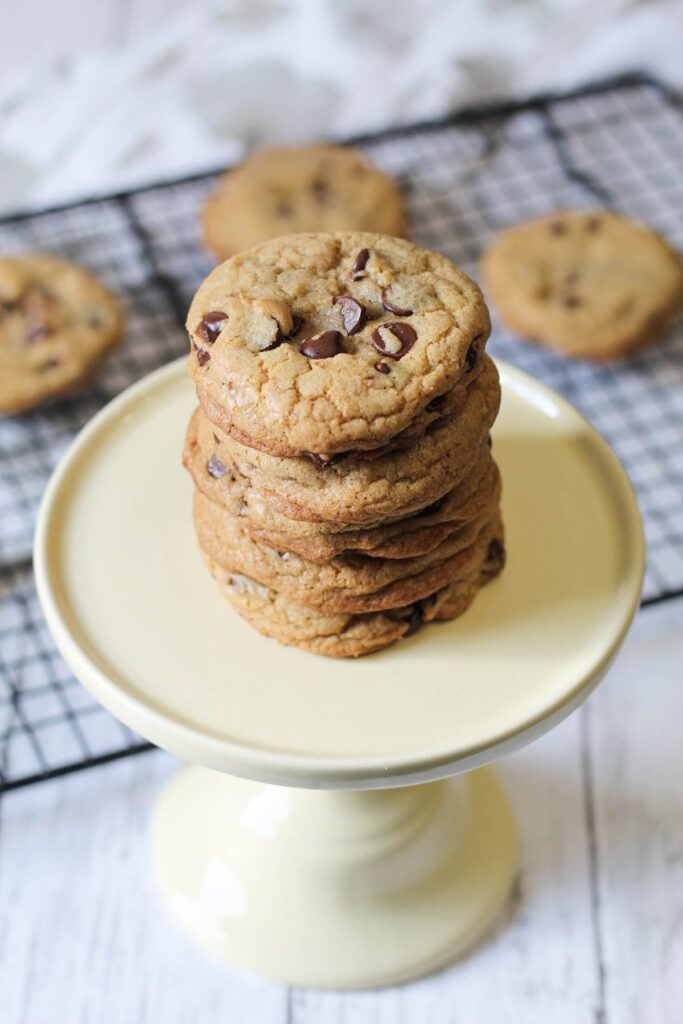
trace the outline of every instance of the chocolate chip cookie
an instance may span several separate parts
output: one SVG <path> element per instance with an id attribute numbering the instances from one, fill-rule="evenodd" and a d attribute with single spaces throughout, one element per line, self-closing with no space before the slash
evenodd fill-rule
<path id="1" fill-rule="evenodd" d="M 278 552 L 255 541 L 239 520 L 200 492 L 196 492 L 194 506 L 195 523 L 199 544 L 204 553 L 228 571 L 248 576 L 305 606 L 324 612 L 363 612 L 384 610 L 405 605 L 424 598 L 457 577 L 461 566 L 470 559 L 472 546 L 491 539 L 498 528 L 498 500 L 493 498 L 474 520 L 454 531 L 429 554 L 410 558 L 386 559 L 359 554 L 342 554 L 323 564 L 314 563 L 290 552 Z"/>
<path id="2" fill-rule="evenodd" d="M 295 553 L 310 561 L 323 563 L 346 551 L 362 552 L 374 557 L 403 558 L 430 553 L 455 530 L 477 517 L 491 498 L 498 499 L 500 492 L 500 475 L 486 443 L 471 471 L 462 482 L 433 504 L 413 515 L 383 522 L 363 529 L 331 523 L 289 519 L 268 504 L 259 492 L 222 462 L 214 451 L 206 459 L 197 440 L 201 428 L 195 429 L 199 414 L 195 414 L 184 452 L 184 463 L 199 491 L 238 518 L 255 540 L 279 551 Z M 209 426 L 206 432 L 213 443 L 212 433 Z"/>
<path id="3" fill-rule="evenodd" d="M 210 420 L 242 444 L 286 459 L 311 454 L 324 462 L 339 454 L 381 447 L 420 420 L 420 429 L 428 429 L 429 407 L 456 389 L 466 387 L 470 376 L 476 373 L 490 329 L 488 314 L 478 287 L 447 259 L 404 240 L 373 234 L 290 234 L 233 257 L 210 274 L 195 295 L 187 321 L 191 342 L 189 369 L 197 387 L 198 398 Z"/>
<path id="4" fill-rule="evenodd" d="M 312 145 L 297 148 L 267 149 L 257 152 L 236 168 L 227 172 L 207 200 L 202 213 L 204 239 L 209 249 L 221 260 L 275 237 L 295 232 L 326 231 L 368 231 L 401 236 L 405 230 L 403 201 L 396 185 L 355 150 L 337 146 Z"/>
<path id="5" fill-rule="evenodd" d="M 468 389 L 467 399 L 460 414 L 429 430 L 408 448 L 392 450 L 372 459 L 360 452 L 324 466 L 306 457 L 280 458 L 243 445 L 211 424 L 202 412 L 197 413 L 190 424 L 187 445 L 198 447 L 197 459 L 220 483 L 226 467 L 237 477 L 242 477 L 269 505 L 290 519 L 350 526 L 376 525 L 380 520 L 405 517 L 419 511 L 439 499 L 466 478 L 480 458 L 499 407 L 500 389 L 497 371 L 488 356 L 484 355 L 481 373 Z"/>
<path id="6" fill-rule="evenodd" d="M 505 323 L 511 330 L 569 356 L 604 361 L 621 359 L 659 339 L 673 321 L 683 305 L 683 269 L 679 259 L 657 232 L 612 213 L 567 211 L 509 228 L 499 235 L 484 256 L 483 271 L 486 289 Z"/>
<path id="7" fill-rule="evenodd" d="M 79 266 L 45 255 L 35 255 L 0 259 L 0 413 L 17 413 L 39 404 L 43 400 L 73 390 L 88 379 L 99 359 L 120 338 L 123 321 L 122 312 L 118 302 L 94 276 Z"/>
<path id="8" fill-rule="evenodd" d="M 446 586 L 419 601 L 386 611 L 358 614 L 321 612 L 301 605 L 248 577 L 226 571 L 209 557 L 205 559 L 223 594 L 238 613 L 260 632 L 281 642 L 315 653 L 333 657 L 356 657 L 377 651 L 404 637 L 415 633 L 425 622 L 453 620 L 467 609 L 479 590 L 502 570 L 505 558 L 502 525 L 498 522 L 491 538 L 484 538 L 472 548 L 470 556 L 459 564 L 457 573 Z"/>

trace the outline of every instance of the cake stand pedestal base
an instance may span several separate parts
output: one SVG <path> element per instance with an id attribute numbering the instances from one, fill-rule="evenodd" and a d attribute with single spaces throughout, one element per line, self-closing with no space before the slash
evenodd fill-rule
<path id="1" fill-rule="evenodd" d="M 392 789 L 357 791 L 315 791 L 271 786 L 240 779 L 194 765 L 181 770 L 163 791 L 153 823 L 155 871 L 174 915 L 205 945 L 236 965 L 291 985 L 330 988 L 362 988 L 406 980 L 434 970 L 466 951 L 495 922 L 508 896 L 517 866 L 515 826 L 507 800 L 490 771 L 483 769 L 438 782 Z"/>

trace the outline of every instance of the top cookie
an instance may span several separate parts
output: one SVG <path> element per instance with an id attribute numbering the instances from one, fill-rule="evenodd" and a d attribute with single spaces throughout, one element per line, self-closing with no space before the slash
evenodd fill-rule
<path id="1" fill-rule="evenodd" d="M 610 212 L 562 212 L 504 230 L 495 240 L 482 260 L 485 287 L 506 325 L 531 340 L 538 341 L 569 356 L 605 361 L 620 358 L 658 339 L 671 322 L 683 303 L 683 270 L 677 256 L 657 233 Z"/>
<path id="2" fill-rule="evenodd" d="M 489 316 L 478 287 L 447 259 L 401 239 L 366 233 L 304 234 L 284 236 L 234 257 L 214 270 L 198 290 L 190 308 L 187 325 L 192 345 L 189 368 L 205 411 L 220 428 L 243 443 L 287 458 L 312 453 L 325 457 L 350 450 L 378 448 L 407 427 L 434 401 L 474 371 L 490 331 Z"/>
<path id="3" fill-rule="evenodd" d="M 0 412 L 15 413 L 35 405 L 44 399 L 71 390 L 87 377 L 94 363 L 120 337 L 123 319 L 119 304 L 95 277 L 77 265 L 45 255 L 29 255 L 24 257 L 0 259 Z"/>
<path id="4" fill-rule="evenodd" d="M 401 236 L 405 229 L 402 198 L 394 183 L 354 150 L 341 147 L 315 145 L 306 147 L 261 150 L 221 178 L 216 190 L 206 201 L 202 214 L 205 243 L 220 260 L 279 235 L 302 231 L 371 231 Z"/>

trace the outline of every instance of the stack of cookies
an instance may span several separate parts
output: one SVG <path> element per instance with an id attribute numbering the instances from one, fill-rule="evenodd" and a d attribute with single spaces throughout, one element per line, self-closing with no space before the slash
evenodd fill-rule
<path id="1" fill-rule="evenodd" d="M 414 632 L 424 621 L 452 619 L 466 610 L 479 588 L 499 573 L 504 561 L 499 474 L 491 454 L 489 433 L 501 401 L 498 374 L 483 350 L 490 330 L 488 314 L 478 287 L 445 258 L 401 239 L 367 233 L 301 234 L 280 237 L 234 256 L 213 271 L 198 290 L 189 312 L 190 368 L 200 404 L 189 425 L 184 460 L 196 486 L 194 513 L 199 545 L 208 566 L 231 605 L 261 633 L 310 651 L 343 658 L 372 652 Z"/>

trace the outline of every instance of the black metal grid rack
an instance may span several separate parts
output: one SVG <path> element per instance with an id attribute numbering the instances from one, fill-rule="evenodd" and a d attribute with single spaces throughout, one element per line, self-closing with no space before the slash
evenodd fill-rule
<path id="1" fill-rule="evenodd" d="M 49 475 L 74 434 L 106 401 L 142 375 L 186 351 L 183 321 L 189 298 L 211 265 L 197 238 L 197 211 L 215 176 L 208 174 L 33 214 L 18 215 L 0 220 L 0 252 L 46 249 L 90 267 L 123 299 L 128 313 L 127 337 L 89 391 L 32 413 L 0 422 L 0 792 L 150 748 L 112 718 L 79 686 L 56 651 L 41 614 L 31 574 L 31 544 L 37 505 Z M 683 110 L 677 97 L 656 81 L 634 74 L 562 95 L 461 112 L 441 121 L 401 128 L 352 140 L 404 185 L 411 221 L 411 236 L 419 243 L 443 252 L 476 277 L 479 256 L 496 231 L 511 223 L 561 207 L 603 205 L 651 223 L 683 251 Z M 624 365 L 607 367 L 568 361 L 517 340 L 496 327 L 489 350 L 537 376 L 575 403 L 610 442 L 630 474 L 643 511 L 648 549 L 644 604 L 683 595 L 683 331 L 679 328 L 662 343 Z"/>

